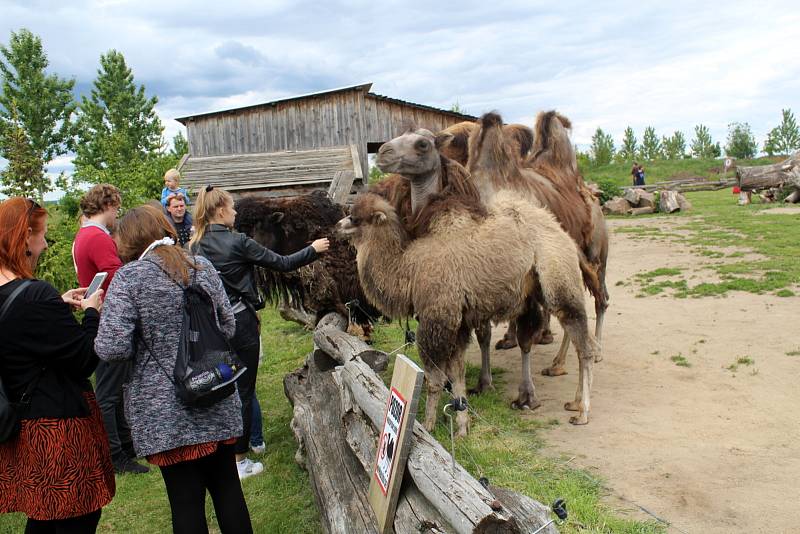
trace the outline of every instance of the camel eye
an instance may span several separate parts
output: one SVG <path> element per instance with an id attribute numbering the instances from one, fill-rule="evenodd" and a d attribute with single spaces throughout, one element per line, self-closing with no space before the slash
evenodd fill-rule
<path id="1" fill-rule="evenodd" d="M 419 140 L 415 142 L 415 147 L 417 150 L 424 151 L 428 150 L 430 145 L 428 141 L 424 139 Z"/>
<path id="2" fill-rule="evenodd" d="M 360 218 L 351 216 L 350 219 L 350 220 L 352 224 L 357 226 L 360 222 Z"/>

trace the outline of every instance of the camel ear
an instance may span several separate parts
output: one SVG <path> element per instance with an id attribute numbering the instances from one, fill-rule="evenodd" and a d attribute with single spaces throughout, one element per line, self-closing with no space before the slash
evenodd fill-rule
<path id="1" fill-rule="evenodd" d="M 376 223 L 381 223 L 386 222 L 387 218 L 386 214 L 380 211 L 377 211 L 373 216 L 373 221 Z"/>
<path id="2" fill-rule="evenodd" d="M 284 216 L 284 212 L 276 212 L 272 214 L 271 214 L 269 218 L 270 222 L 275 223 L 279 223 L 283 220 Z"/>
<path id="3" fill-rule="evenodd" d="M 454 135 L 446 132 L 440 132 L 435 135 L 435 146 L 437 150 L 441 150 L 442 148 L 446 146 L 454 139 Z"/>

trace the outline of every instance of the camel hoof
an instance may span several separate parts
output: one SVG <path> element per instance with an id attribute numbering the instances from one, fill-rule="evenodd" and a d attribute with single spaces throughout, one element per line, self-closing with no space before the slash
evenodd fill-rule
<path id="1" fill-rule="evenodd" d="M 495 387 L 492 383 L 488 383 L 484 384 L 479 382 L 477 386 L 468 390 L 468 395 L 479 395 L 485 392 L 490 391 L 495 391 Z"/>
<path id="2" fill-rule="evenodd" d="M 598 355 L 595 356 L 594 362 L 597 363 L 603 361 L 603 356 L 598 354 Z"/>
<path id="3" fill-rule="evenodd" d="M 580 411 L 581 407 L 580 406 L 581 403 L 577 401 L 573 401 L 565 403 L 564 408 L 565 410 L 570 411 Z"/>
<path id="4" fill-rule="evenodd" d="M 545 345 L 552 344 L 554 341 L 554 337 L 551 332 L 545 332 L 540 338 L 537 343 L 539 345 Z"/>
<path id="5" fill-rule="evenodd" d="M 495 349 L 498 350 L 504 350 L 511 349 L 517 346 L 517 342 L 516 339 L 504 338 L 496 342 Z"/>
<path id="6" fill-rule="evenodd" d="M 578 416 L 574 416 L 570 417 L 569 422 L 574 425 L 578 426 L 580 425 L 584 425 L 588 424 L 588 416 L 584 415 L 576 415 Z"/>
<path id="7" fill-rule="evenodd" d="M 533 396 L 529 395 L 521 395 L 517 400 L 512 401 L 511 405 L 512 409 L 519 410 L 533 410 L 541 406 L 541 402 Z"/>
<path id="8" fill-rule="evenodd" d="M 562 367 L 552 367 L 550 368 L 546 368 L 542 370 L 541 374 L 545 376 L 555 377 L 564 375 L 568 374 L 566 370 Z"/>
<path id="9" fill-rule="evenodd" d="M 427 431 L 432 433 L 435 427 L 435 420 L 433 423 L 425 422 L 424 426 Z"/>

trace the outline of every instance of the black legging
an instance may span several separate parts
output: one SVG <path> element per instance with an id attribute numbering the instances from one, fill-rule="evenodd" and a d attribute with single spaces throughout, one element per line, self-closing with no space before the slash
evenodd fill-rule
<path id="1" fill-rule="evenodd" d="M 248 309 L 235 314 L 236 330 L 234 337 L 231 341 L 232 348 L 247 367 L 247 369 L 237 382 L 237 387 L 242 405 L 243 435 L 236 441 L 235 450 L 236 454 L 245 454 L 249 451 L 252 422 L 252 409 L 251 405 L 255 390 L 260 348 L 260 328 L 258 319 L 254 312 Z"/>
<path id="2" fill-rule="evenodd" d="M 208 534 L 208 528 L 205 515 L 205 495 L 207 489 L 211 496 L 220 530 L 224 534 L 252 534 L 252 527 L 235 463 L 233 446 L 220 444 L 215 453 L 198 459 L 160 468 L 164 480 L 171 509 L 173 530 L 174 534 Z"/>
<path id="3" fill-rule="evenodd" d="M 101 514 L 101 508 L 88 514 L 71 518 L 56 520 L 37 520 L 29 518 L 26 525 L 25 534 L 94 534 L 96 530 Z"/>

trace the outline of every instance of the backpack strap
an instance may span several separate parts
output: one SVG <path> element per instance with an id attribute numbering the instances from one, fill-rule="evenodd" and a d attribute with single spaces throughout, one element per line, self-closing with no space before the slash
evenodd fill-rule
<path id="1" fill-rule="evenodd" d="M 4 303 L 0 311 L 0 323 L 4 320 L 14 301 L 32 282 L 30 279 L 23 281 L 18 287 L 14 289 Z M 29 405 L 32 394 L 47 369 L 43 366 L 37 376 L 29 383 L 17 404 L 20 406 L 25 406 Z"/>
<path id="2" fill-rule="evenodd" d="M 13 302 L 22 292 L 26 288 L 32 283 L 31 280 L 24 280 L 10 295 L 6 300 L 3 305 L 0 309 L 0 322 L 4 319 L 10 307 Z"/>

